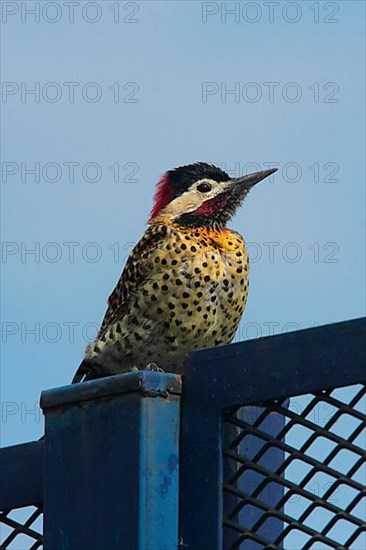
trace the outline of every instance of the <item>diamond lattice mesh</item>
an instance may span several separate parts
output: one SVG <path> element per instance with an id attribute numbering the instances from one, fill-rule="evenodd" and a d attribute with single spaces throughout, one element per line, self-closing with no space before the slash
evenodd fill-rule
<path id="1" fill-rule="evenodd" d="M 366 388 L 362 385 L 355 385 L 270 403 L 263 407 L 243 407 L 224 416 L 224 518 L 223 522 L 225 549 L 251 549 L 270 548 L 326 550 L 331 548 L 360 550 L 366 548 L 366 494 L 365 490 L 366 472 L 365 454 L 366 440 Z"/>
<path id="2" fill-rule="evenodd" d="M 5 511 L 0 511 L 0 550 L 33 550 L 42 548 L 42 524 L 43 514 L 40 508 L 33 506 Z"/>

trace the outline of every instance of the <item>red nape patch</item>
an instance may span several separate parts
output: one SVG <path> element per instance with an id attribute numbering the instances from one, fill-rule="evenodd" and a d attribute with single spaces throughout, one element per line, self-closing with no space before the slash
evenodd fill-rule
<path id="1" fill-rule="evenodd" d="M 215 197 L 204 202 L 199 208 L 194 211 L 194 214 L 200 215 L 211 216 L 221 210 L 226 206 L 227 202 L 227 196 L 224 192 Z"/>
<path id="2" fill-rule="evenodd" d="M 168 174 L 164 174 L 160 179 L 157 185 L 156 191 L 154 197 L 154 204 L 150 215 L 149 222 L 158 215 L 162 208 L 164 208 L 168 203 L 172 201 L 175 196 L 174 190 L 172 188 L 170 184 Z"/>

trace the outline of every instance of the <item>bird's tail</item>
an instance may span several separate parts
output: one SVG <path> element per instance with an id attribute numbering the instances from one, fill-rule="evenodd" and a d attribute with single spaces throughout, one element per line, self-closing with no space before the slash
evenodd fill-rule
<path id="1" fill-rule="evenodd" d="M 88 359 L 84 358 L 78 368 L 73 378 L 71 383 L 73 384 L 101 378 L 107 375 L 106 371 L 104 366 L 99 363 L 97 363 L 95 359 Z"/>
<path id="2" fill-rule="evenodd" d="M 78 383 L 86 379 L 91 372 L 91 361 L 84 359 L 83 360 L 79 366 L 73 378 L 71 383 L 73 384 Z"/>

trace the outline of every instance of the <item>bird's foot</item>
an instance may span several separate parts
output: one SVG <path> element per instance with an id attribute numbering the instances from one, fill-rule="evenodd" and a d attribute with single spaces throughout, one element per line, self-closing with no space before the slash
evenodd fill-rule
<path id="1" fill-rule="evenodd" d="M 145 370 L 150 371 L 160 372 L 164 373 L 165 371 L 159 367 L 156 363 L 149 363 L 145 368 Z"/>

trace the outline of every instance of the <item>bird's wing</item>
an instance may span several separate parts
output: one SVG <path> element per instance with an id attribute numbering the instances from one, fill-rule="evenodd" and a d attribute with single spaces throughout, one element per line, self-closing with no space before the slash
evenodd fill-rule
<path id="1" fill-rule="evenodd" d="M 97 338 L 97 340 L 102 338 L 114 323 L 121 320 L 128 309 L 128 302 L 134 295 L 137 290 L 143 283 L 151 275 L 154 268 L 154 253 L 163 243 L 166 237 L 168 230 L 167 226 L 163 225 L 156 225 L 148 228 L 144 235 L 131 252 L 118 282 L 108 299 L 108 307 L 102 322 Z M 71 383 L 76 383 L 88 378 L 88 374 L 91 369 L 91 365 L 89 360 L 84 358 L 76 372 Z"/>
<path id="2" fill-rule="evenodd" d="M 129 299 L 134 295 L 136 290 L 142 285 L 144 280 L 148 278 L 154 268 L 152 260 L 153 253 L 162 243 L 166 237 L 168 228 L 164 225 L 160 225 L 149 227 L 141 239 L 134 248 L 128 258 L 125 266 L 118 282 L 108 299 L 108 307 L 104 317 L 98 334 L 98 338 L 103 337 L 112 324 L 122 319 L 125 313 Z"/>

